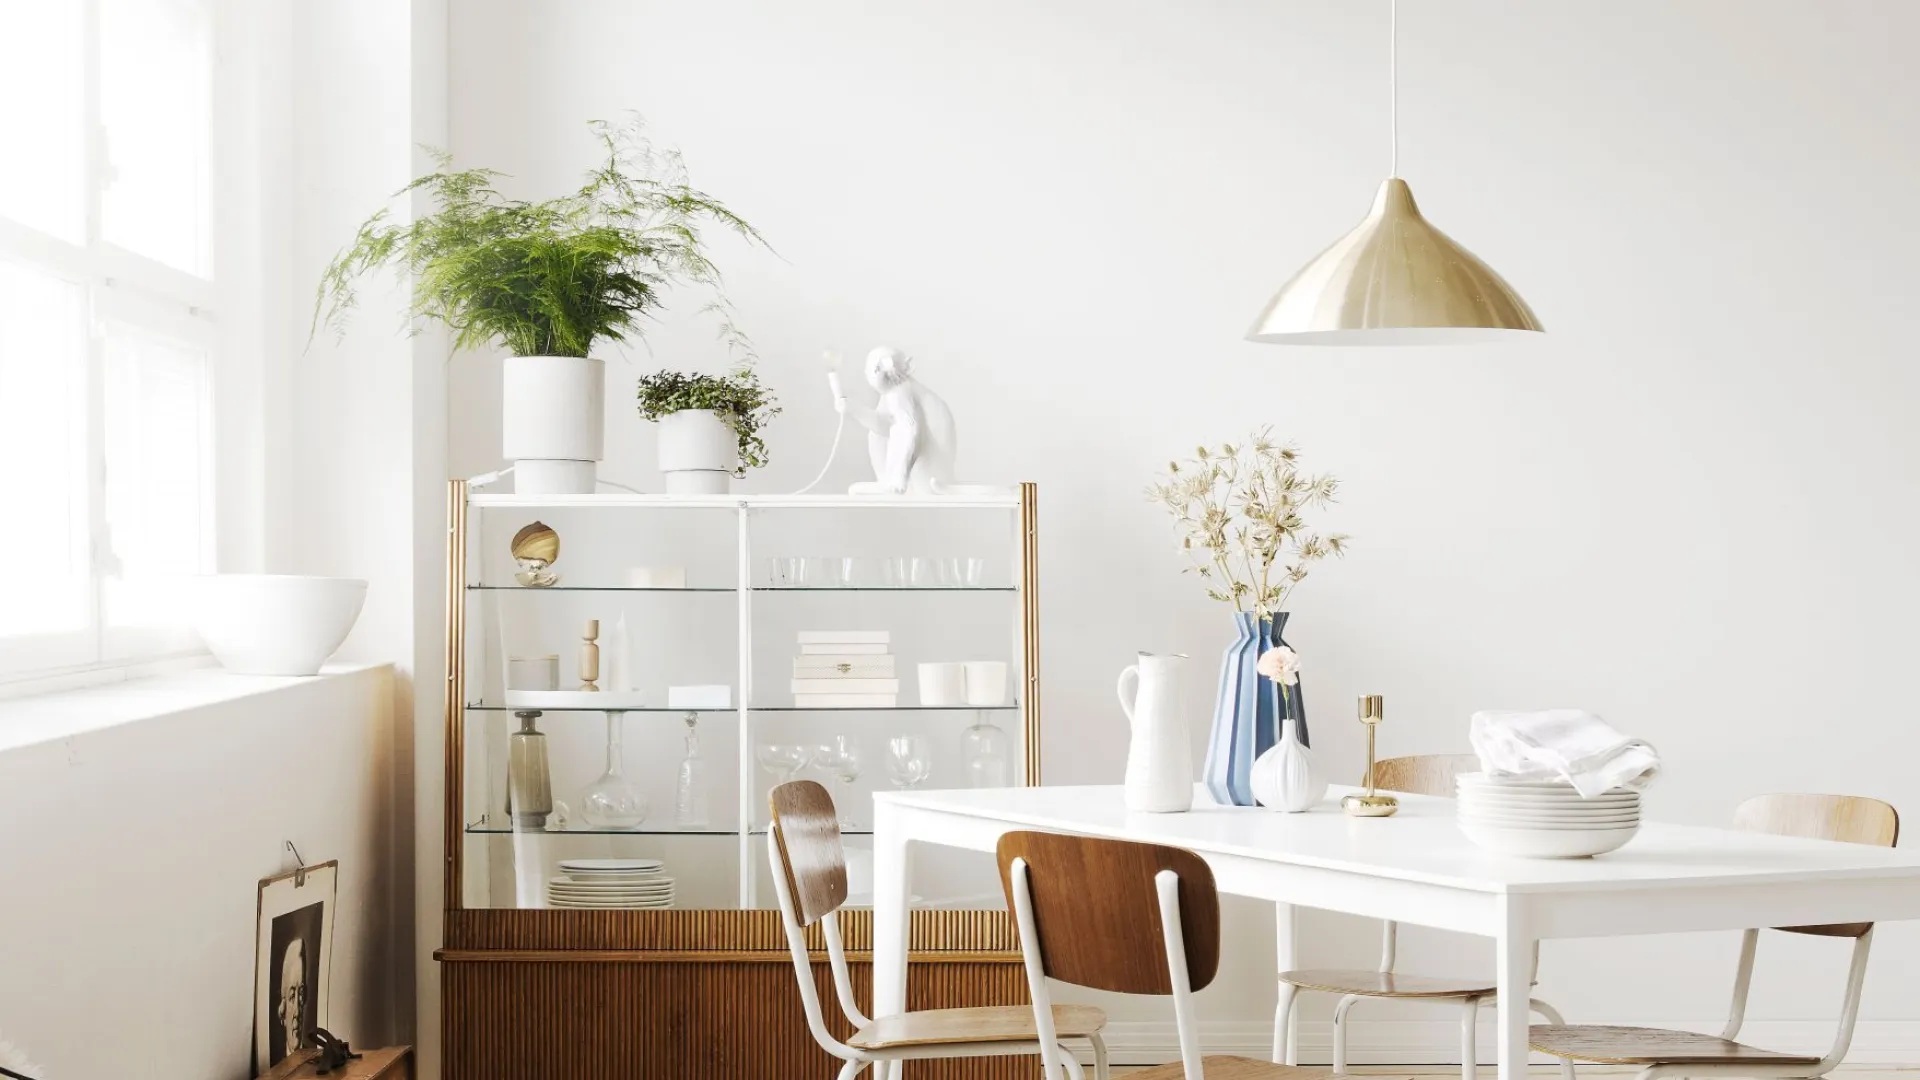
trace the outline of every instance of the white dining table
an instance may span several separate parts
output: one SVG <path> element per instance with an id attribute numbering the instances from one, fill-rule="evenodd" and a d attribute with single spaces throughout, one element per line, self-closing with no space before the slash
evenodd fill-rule
<path id="1" fill-rule="evenodd" d="M 1477 847 L 1458 830 L 1451 799 L 1402 794 L 1396 817 L 1350 818 L 1337 805 L 1350 788 L 1334 788 L 1314 811 L 1296 814 L 1214 805 L 1202 788 L 1188 813 L 1129 813 L 1117 785 L 877 793 L 875 818 L 873 987 L 875 1016 L 901 1012 L 905 1003 L 909 887 L 917 848 L 935 846 L 991 852 L 1003 833 L 1040 830 L 1173 845 L 1196 852 L 1211 866 L 1219 892 L 1275 902 L 1278 933 L 1276 971 L 1293 968 L 1295 907 L 1314 907 L 1486 936 L 1497 945 L 1499 1080 L 1522 1080 L 1528 1056 L 1528 992 L 1534 948 L 1540 940 L 1920 918 L 1920 852 L 1648 821 L 1624 849 L 1590 859 L 1548 860 L 1502 856 Z"/>

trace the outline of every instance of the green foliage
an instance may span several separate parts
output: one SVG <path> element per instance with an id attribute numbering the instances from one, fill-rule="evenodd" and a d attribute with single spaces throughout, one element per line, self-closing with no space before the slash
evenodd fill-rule
<path id="1" fill-rule="evenodd" d="M 654 373 L 639 380 L 637 396 L 641 418 L 652 422 L 672 413 L 693 410 L 713 410 L 737 435 L 740 467 L 736 475 L 743 475 L 746 468 L 763 466 L 768 462 L 765 444 L 759 433 L 780 410 L 771 391 L 762 385 L 751 368 L 742 366 L 725 376 L 671 372 Z"/>
<path id="2" fill-rule="evenodd" d="M 752 360 L 751 345 L 733 324 L 718 270 L 705 254 L 700 227 L 717 224 L 765 247 L 759 232 L 719 202 L 690 186 L 679 153 L 654 148 L 637 118 L 618 127 L 599 122 L 590 125 L 607 155 L 578 191 L 538 203 L 503 198 L 491 185 L 499 173 L 486 169 L 452 171 L 446 154 L 435 172 L 414 180 L 395 197 L 425 193 L 437 208 L 409 223 L 395 223 L 384 208 L 369 218 L 327 268 L 319 285 L 310 336 L 323 324 L 339 332 L 356 302 L 355 282 L 378 268 L 407 271 L 413 278 L 412 316 L 440 321 L 452 329 L 454 347 L 468 350 L 499 343 L 517 355 L 587 356 L 597 342 L 626 340 L 672 286 L 697 283 L 715 295 L 706 308 L 721 320 L 720 337 L 744 363 Z"/>

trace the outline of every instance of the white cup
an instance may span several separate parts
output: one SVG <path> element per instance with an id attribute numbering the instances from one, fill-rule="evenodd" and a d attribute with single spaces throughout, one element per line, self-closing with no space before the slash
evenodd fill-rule
<path id="1" fill-rule="evenodd" d="M 510 657 L 507 664 L 507 689 L 517 691 L 552 691 L 558 689 L 559 669 L 559 659 L 557 655 L 528 657 Z"/>
<path id="2" fill-rule="evenodd" d="M 920 697 L 920 703 L 925 706 L 959 706 L 966 702 L 967 694 L 966 665 L 962 663 L 921 663 L 917 665 Z"/>
<path id="3" fill-rule="evenodd" d="M 964 687 L 966 704 L 971 706 L 994 707 L 1004 705 L 1006 700 L 1008 675 L 1008 663 L 1000 661 L 971 661 L 964 664 Z"/>

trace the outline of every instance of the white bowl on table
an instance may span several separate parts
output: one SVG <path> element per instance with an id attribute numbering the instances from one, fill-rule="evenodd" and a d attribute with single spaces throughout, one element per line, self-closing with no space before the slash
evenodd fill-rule
<path id="1" fill-rule="evenodd" d="M 1602 854 L 1616 850 L 1631 840 L 1638 830 L 1637 824 L 1627 828 L 1548 830 L 1530 827 L 1515 828 L 1489 825 L 1463 820 L 1458 823 L 1463 833 L 1476 844 L 1495 853 L 1530 858 L 1579 858 Z"/>

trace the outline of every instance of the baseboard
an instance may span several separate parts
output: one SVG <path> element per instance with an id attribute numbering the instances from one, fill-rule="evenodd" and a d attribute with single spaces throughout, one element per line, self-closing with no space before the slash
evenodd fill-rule
<path id="1" fill-rule="evenodd" d="M 1348 1058 L 1352 1064 L 1458 1064 L 1460 1027 L 1456 1021 L 1372 1021 L 1353 1019 Z M 1859 1021 L 1846 1061 L 1848 1065 L 1920 1066 L 1920 1021 Z M 1114 1064 L 1157 1064 L 1179 1058 L 1175 1026 L 1170 1022 L 1117 1022 L 1109 1024 L 1105 1036 Z M 1741 1032 L 1742 1041 L 1782 1052 L 1825 1053 L 1835 1031 L 1831 1021 L 1752 1021 Z M 1232 1054 L 1264 1059 L 1271 1051 L 1272 1026 L 1257 1022 L 1201 1023 L 1201 1036 L 1207 1053 Z M 1300 1063 L 1321 1066 L 1331 1062 L 1331 1022 L 1300 1021 L 1297 1034 Z M 1716 1033 L 1720 1022 L 1672 1022 L 1614 1020 L 1606 1021 Z M 1484 1064 L 1493 1062 L 1491 1018 L 1482 1021 L 1477 1043 L 1478 1057 Z"/>

